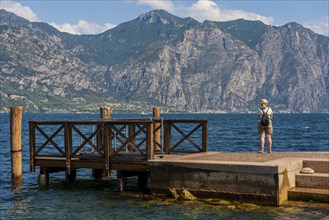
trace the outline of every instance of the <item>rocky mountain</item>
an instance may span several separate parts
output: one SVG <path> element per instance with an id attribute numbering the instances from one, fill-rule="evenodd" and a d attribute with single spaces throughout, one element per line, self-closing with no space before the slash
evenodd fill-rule
<path id="1" fill-rule="evenodd" d="M 291 23 L 281 26 L 269 26 L 257 21 L 238 20 L 226 22 L 205 21 L 201 23 L 191 18 L 180 18 L 161 10 L 152 11 L 98 35 L 74 35 L 61 32 L 46 23 L 30 22 L 4 10 L 0 10 L 1 19 L 0 24 L 0 79 L 1 111 L 8 111 L 9 107 L 17 104 L 25 106 L 31 111 L 47 112 L 58 111 L 95 111 L 101 104 L 110 104 L 114 110 L 130 110 L 135 111 L 155 105 L 165 109 L 176 111 L 237 112 L 255 111 L 258 107 L 260 98 L 267 98 L 275 112 L 329 112 L 329 38 L 315 33 L 296 23 Z"/>

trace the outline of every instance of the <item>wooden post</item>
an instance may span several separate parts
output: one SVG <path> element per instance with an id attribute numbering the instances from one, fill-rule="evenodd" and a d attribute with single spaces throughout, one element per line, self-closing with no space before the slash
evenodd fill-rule
<path id="1" fill-rule="evenodd" d="M 75 182 L 76 181 L 76 177 L 77 171 L 76 169 L 72 169 L 71 171 L 70 169 L 70 174 L 67 174 L 66 172 L 66 180 L 70 182 Z"/>
<path id="2" fill-rule="evenodd" d="M 170 121 L 166 121 L 165 123 L 164 121 L 164 150 L 165 154 L 170 154 L 171 146 L 172 142 L 171 144 L 171 123 Z"/>
<path id="3" fill-rule="evenodd" d="M 10 134 L 11 140 L 10 138 L 11 148 L 11 155 L 12 177 L 12 183 L 17 184 L 21 184 L 22 182 L 22 160 L 21 139 L 21 135 L 22 113 L 22 106 L 11 107 L 11 115 Z"/>
<path id="4" fill-rule="evenodd" d="M 109 178 L 111 177 L 110 157 L 111 149 L 112 149 L 111 145 L 110 132 L 111 134 L 110 126 L 108 125 L 106 125 L 104 129 L 104 154 L 105 162 L 104 177 Z"/>
<path id="5" fill-rule="evenodd" d="M 40 174 L 38 176 L 38 182 L 39 186 L 44 187 L 42 186 L 47 186 L 49 182 L 49 171 L 48 173 L 47 168 L 43 167 L 40 167 Z"/>
<path id="6" fill-rule="evenodd" d="M 160 118 L 160 108 L 158 107 L 153 107 L 153 118 L 159 120 Z M 160 129 L 155 132 L 154 137 L 155 142 L 161 144 L 160 142 L 161 140 L 161 136 Z M 156 144 L 155 146 L 155 150 L 158 151 L 162 150 L 161 149 L 160 146 Z M 159 123 L 155 123 L 154 128 L 155 131 L 161 124 Z"/>
<path id="7" fill-rule="evenodd" d="M 67 121 L 64 125 L 64 140 L 65 144 L 66 160 L 66 179 L 69 181 L 74 181 L 76 178 L 76 170 L 73 170 L 71 166 L 71 162 L 72 146 L 72 124 L 71 124 L 68 122 Z"/>
<path id="8" fill-rule="evenodd" d="M 132 125 L 128 125 L 128 137 L 126 138 L 130 139 L 130 143 L 133 144 L 135 144 L 135 138 L 131 138 L 135 136 L 135 124 L 130 124 Z M 128 144 L 127 148 L 129 152 L 133 152 L 137 151 L 131 146 L 133 145 Z"/>
<path id="9" fill-rule="evenodd" d="M 203 122 L 202 125 L 202 150 L 203 152 L 207 152 L 208 150 L 208 120 L 207 122 Z"/>
<path id="10" fill-rule="evenodd" d="M 39 174 L 38 177 L 38 182 L 39 186 L 43 187 L 48 185 L 49 183 L 49 174 L 47 173 L 43 174 Z"/>
<path id="11" fill-rule="evenodd" d="M 92 172 L 92 176 L 96 179 L 100 178 L 104 178 L 106 179 L 111 177 L 111 169 L 109 166 L 109 161 L 104 161 L 104 170 L 97 169 L 93 169 Z M 106 133 L 111 131 L 110 130 L 104 128 L 104 133 L 102 130 L 97 136 L 97 147 L 101 147 L 105 148 L 109 147 L 109 139 L 107 139 L 110 134 Z M 108 106 L 101 106 L 100 109 L 100 118 L 105 119 L 109 119 L 111 118 L 111 114 L 110 107 Z M 109 160 L 110 149 L 103 149 L 104 151 L 105 156 L 104 160 Z M 104 143 L 101 142 L 104 141 Z"/>
<path id="12" fill-rule="evenodd" d="M 108 106 L 101 106 L 100 109 L 100 117 L 103 118 L 109 119 L 111 118 L 111 114 L 110 107 Z"/>
<path id="13" fill-rule="evenodd" d="M 147 150 L 146 148 L 147 154 L 147 160 L 151 160 L 154 159 L 154 150 L 153 133 L 153 123 L 149 123 L 147 126 L 146 131 L 146 146 Z"/>
<path id="14" fill-rule="evenodd" d="M 148 182 L 148 173 L 146 172 L 140 172 L 142 173 L 138 174 L 138 186 L 140 190 L 145 190 Z"/>
<path id="15" fill-rule="evenodd" d="M 122 171 L 118 170 L 117 173 L 117 191 L 121 192 L 125 191 L 125 190 L 127 187 L 127 179 L 124 175 Z"/>
<path id="16" fill-rule="evenodd" d="M 36 127 L 35 122 L 29 122 L 29 129 L 30 137 L 29 135 L 30 143 L 30 172 L 35 172 L 35 164 L 34 157 L 36 144 L 35 131 Z"/>
<path id="17" fill-rule="evenodd" d="M 110 119 L 111 117 L 111 111 L 109 106 L 101 106 L 100 109 L 100 118 L 105 119 Z M 105 131 L 105 133 L 104 135 L 102 131 L 97 135 L 97 147 L 105 147 L 101 145 L 105 145 L 106 144 L 101 142 L 104 141 L 105 143 L 105 139 L 107 135 Z M 105 148 L 104 151 L 105 153 Z"/>

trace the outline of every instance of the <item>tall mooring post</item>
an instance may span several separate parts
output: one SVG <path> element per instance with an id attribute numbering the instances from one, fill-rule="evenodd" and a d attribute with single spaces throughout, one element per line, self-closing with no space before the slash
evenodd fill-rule
<path id="1" fill-rule="evenodd" d="M 10 115 L 10 136 L 11 152 L 11 156 L 12 178 L 12 183 L 16 185 L 18 185 L 22 183 L 22 156 L 21 141 L 22 119 L 22 106 L 16 106 L 11 108 Z"/>
<path id="2" fill-rule="evenodd" d="M 109 172 L 104 172 L 104 170 L 98 169 L 94 169 L 92 170 L 92 174 L 94 178 L 110 178 L 111 176 L 111 171 L 109 167 L 107 167 L 109 170 Z M 100 118 L 106 119 L 110 119 L 111 117 L 111 110 L 109 106 L 101 106 L 100 109 Z M 97 145 L 98 147 L 102 145 L 103 144 L 102 141 L 102 135 L 104 135 L 103 132 L 102 133 L 98 135 Z M 105 147 L 107 146 L 103 146 L 101 147 Z"/>
<path id="3" fill-rule="evenodd" d="M 155 123 L 154 128 L 156 130 L 154 134 L 154 141 L 156 142 L 155 146 L 155 150 L 158 151 L 160 151 L 161 150 L 160 145 L 161 137 L 160 128 L 159 130 L 160 123 Z M 156 119 L 160 119 L 160 108 L 158 107 L 153 107 L 153 118 Z"/>

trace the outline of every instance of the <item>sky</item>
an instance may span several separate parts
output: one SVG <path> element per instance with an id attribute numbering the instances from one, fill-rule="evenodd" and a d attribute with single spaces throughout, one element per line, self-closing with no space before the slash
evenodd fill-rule
<path id="1" fill-rule="evenodd" d="M 105 1 L 75 0 L 26 0 L 20 1 L 4 0 L 0 0 L 0 8 L 14 13 L 30 21 L 45 22 L 53 26 L 63 32 L 68 32 L 74 34 L 97 34 L 103 32 L 120 24 L 135 19 L 140 15 L 156 9 L 163 9 L 174 15 L 182 18 L 191 17 L 201 22 L 205 20 L 218 21 L 225 21 L 243 18 L 249 20 L 259 20 L 268 25 L 280 26 L 290 22 L 296 22 L 320 34 L 329 36 L 329 0 L 226 0 L 109 0 Z"/>

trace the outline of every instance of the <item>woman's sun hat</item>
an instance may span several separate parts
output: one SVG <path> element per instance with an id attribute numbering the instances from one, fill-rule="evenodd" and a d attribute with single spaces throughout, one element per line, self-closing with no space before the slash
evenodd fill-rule
<path id="1" fill-rule="evenodd" d="M 267 107 L 268 103 L 267 99 L 262 99 L 260 104 L 263 105 L 264 103 Z"/>

